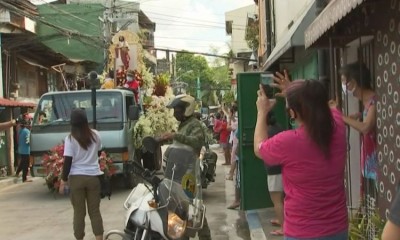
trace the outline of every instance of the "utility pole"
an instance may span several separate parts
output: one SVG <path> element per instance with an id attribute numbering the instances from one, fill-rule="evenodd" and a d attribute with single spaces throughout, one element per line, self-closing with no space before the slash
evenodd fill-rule
<path id="1" fill-rule="evenodd" d="M 196 91 L 197 95 L 196 93 L 197 97 L 197 100 L 201 100 L 201 95 L 200 97 L 201 93 L 201 89 L 200 76 L 198 76 L 197 79 L 196 83 L 197 83 Z"/>
<path id="2" fill-rule="evenodd" d="M 105 0 L 104 7 L 105 5 L 105 9 L 103 13 L 103 18 L 99 20 L 103 22 L 103 23 L 104 51 L 104 61 L 105 67 L 107 66 L 109 55 L 108 57 L 108 53 L 109 47 L 112 41 L 112 24 L 110 20 L 112 18 L 114 9 L 114 0 Z"/>

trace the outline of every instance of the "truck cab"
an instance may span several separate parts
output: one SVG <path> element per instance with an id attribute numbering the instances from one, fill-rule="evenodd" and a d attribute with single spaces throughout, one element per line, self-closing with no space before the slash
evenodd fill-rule
<path id="1" fill-rule="evenodd" d="M 92 102 L 92 95 L 90 90 L 85 90 L 62 92 L 50 92 L 45 94 L 40 98 L 38 106 L 34 116 L 31 132 L 31 155 L 33 159 L 33 172 L 34 176 L 46 176 L 45 170 L 42 165 L 42 161 L 43 155 L 56 145 L 62 143 L 70 131 L 70 114 L 72 109 L 77 108 L 81 108 L 85 110 L 87 114 L 89 125 L 93 128 L 93 119 L 95 119 L 96 128 L 100 134 L 102 141 L 102 147 L 111 157 L 117 170 L 117 174 L 124 174 L 126 187 L 133 188 L 135 184 L 131 167 L 135 157 L 135 150 L 131 140 L 132 132 L 135 121 L 131 113 L 134 108 L 138 109 L 133 92 L 126 89 L 96 90 L 96 108 L 94 117 Z M 43 119 L 43 113 L 46 115 Z"/>

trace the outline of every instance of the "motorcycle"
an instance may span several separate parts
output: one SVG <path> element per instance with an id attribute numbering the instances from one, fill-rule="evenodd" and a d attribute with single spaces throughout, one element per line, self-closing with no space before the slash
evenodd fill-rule
<path id="1" fill-rule="evenodd" d="M 202 151 L 199 157 L 199 165 L 200 171 L 199 178 L 203 189 L 207 188 L 210 183 L 215 181 L 216 164 L 218 156 L 215 152 L 211 151 L 208 144 L 205 145 L 205 151 Z M 191 148 L 179 143 L 174 143 L 167 149 L 162 159 L 162 166 L 164 172 L 168 175 L 170 175 L 167 170 L 167 163 L 171 160 L 169 159 L 174 159 L 174 163 L 178 163 L 184 166 L 190 163 L 191 158 L 196 158 L 198 157 L 193 155 Z M 146 150 L 152 153 L 161 143 L 161 141 L 155 138 L 151 137 L 147 137 L 142 141 L 146 142 Z M 171 154 L 172 149 L 175 149 L 172 154 L 172 157 Z M 186 148 L 190 148 L 190 149 L 185 150 Z M 180 150 L 176 150 L 177 147 Z M 186 155 L 184 152 L 186 151 Z M 178 179 L 179 181 L 182 179 Z"/>
<path id="2" fill-rule="evenodd" d="M 124 203 L 126 213 L 124 225 L 125 227 L 124 231 L 118 230 L 112 230 L 106 233 L 104 239 L 110 239 L 115 235 L 121 236 L 123 240 L 152 240 L 165 239 L 169 240 L 182 239 L 187 239 L 194 236 L 203 226 L 206 209 L 201 198 L 201 184 L 199 178 L 199 161 L 194 161 L 194 155 L 192 150 L 185 145 L 173 144 L 166 150 L 166 155 L 170 158 L 167 165 L 165 177 L 162 179 L 156 176 L 154 171 L 150 171 L 142 167 L 140 163 L 134 162 L 133 167 L 134 173 L 144 180 L 143 183 L 139 183 L 131 192 Z M 186 155 L 187 162 L 183 163 L 172 160 L 178 155 Z M 143 143 L 150 150 L 153 139 L 146 143 L 144 139 Z"/>

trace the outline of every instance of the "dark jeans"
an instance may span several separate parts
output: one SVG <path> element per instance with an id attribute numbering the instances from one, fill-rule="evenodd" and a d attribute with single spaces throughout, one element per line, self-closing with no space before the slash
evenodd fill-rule
<path id="1" fill-rule="evenodd" d="M 348 240 L 348 232 L 346 229 L 346 231 L 329 236 L 324 237 L 310 238 L 304 239 L 298 238 L 286 237 L 285 235 L 284 240 Z"/>
<path id="2" fill-rule="evenodd" d="M 29 167 L 29 155 L 27 154 L 20 154 L 20 162 L 18 166 L 18 168 L 16 172 L 16 175 L 20 175 L 19 174 L 22 170 L 22 179 L 24 183 L 27 179 L 27 175 Z"/>

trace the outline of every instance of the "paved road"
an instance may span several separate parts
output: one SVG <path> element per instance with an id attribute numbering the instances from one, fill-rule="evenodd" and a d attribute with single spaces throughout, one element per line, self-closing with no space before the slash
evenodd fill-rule
<path id="1" fill-rule="evenodd" d="M 49 240 L 55 239 L 60 240 L 69 240 L 73 239 L 72 228 L 72 215 L 73 211 L 68 198 L 59 195 L 55 196 L 48 192 L 47 188 L 44 184 L 44 180 L 40 178 L 36 178 L 32 183 L 19 183 L 0 189 L 0 205 L 1 209 L 0 222 L 0 239 L 28 240 L 32 239 Z M 220 150 L 216 149 L 219 154 L 216 182 L 211 184 L 203 193 L 205 202 L 207 206 L 207 216 L 214 240 L 246 240 L 250 239 L 250 235 L 244 213 L 236 210 L 226 210 L 226 208 L 231 202 L 233 198 L 233 183 L 230 181 L 225 181 L 225 174 L 228 170 L 228 167 L 221 166 L 222 160 Z M 122 205 L 130 191 L 122 188 L 122 182 L 117 180 L 114 184 L 113 193 L 111 200 L 102 200 L 101 208 L 106 232 L 111 229 L 123 229 L 124 209 Z M 86 217 L 86 239 L 94 239 L 90 225 L 90 219 Z"/>

